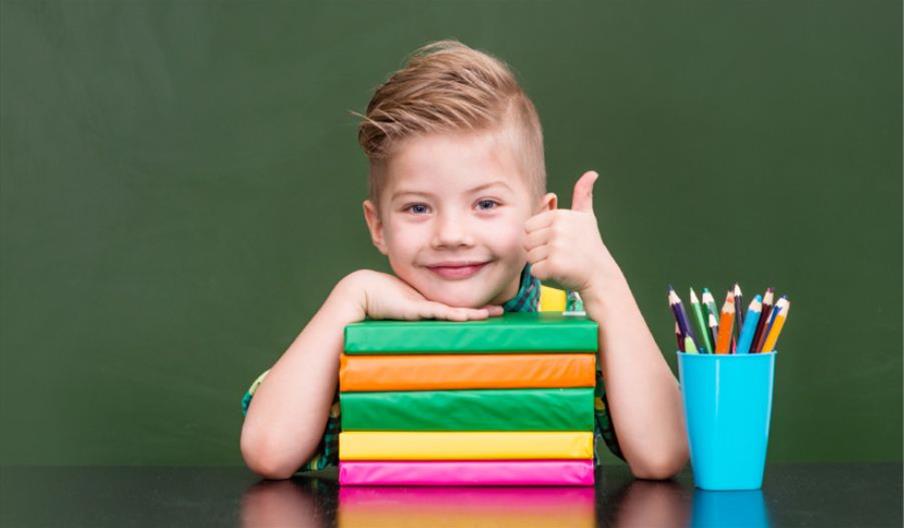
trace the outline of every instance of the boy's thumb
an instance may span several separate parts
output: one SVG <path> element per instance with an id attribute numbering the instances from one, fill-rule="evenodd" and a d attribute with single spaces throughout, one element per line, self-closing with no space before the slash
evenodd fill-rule
<path id="1" fill-rule="evenodd" d="M 587 212 L 593 212 L 593 203 L 592 196 L 593 186 L 599 175 L 594 171 L 586 171 L 576 183 L 573 191 L 572 210 Z"/>

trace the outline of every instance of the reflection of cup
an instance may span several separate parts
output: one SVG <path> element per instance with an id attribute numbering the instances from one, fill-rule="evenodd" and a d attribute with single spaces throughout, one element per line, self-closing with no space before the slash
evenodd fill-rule
<path id="1" fill-rule="evenodd" d="M 745 354 L 689 354 L 678 351 L 678 363 L 694 480 L 697 487 L 710 490 L 740 490 L 757 489 L 762 487 L 771 412 L 776 352 Z"/>
<path id="2" fill-rule="evenodd" d="M 766 528 L 770 526 L 762 491 L 757 489 L 745 491 L 710 491 L 696 490 L 694 494 L 691 528 L 718 528 L 729 527 Z"/>
<path id="3" fill-rule="evenodd" d="M 586 486 L 528 487 L 476 487 L 470 486 L 454 487 L 392 486 L 341 486 L 339 490 L 339 503 L 337 518 L 339 528 L 372 527 L 398 528 L 435 526 L 456 527 L 561 527 L 592 528 L 595 524 L 595 488 Z"/>

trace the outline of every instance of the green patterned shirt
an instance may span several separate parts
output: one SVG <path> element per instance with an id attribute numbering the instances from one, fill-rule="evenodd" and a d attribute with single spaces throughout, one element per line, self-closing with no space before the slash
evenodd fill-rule
<path id="1" fill-rule="evenodd" d="M 338 465 L 338 442 L 341 420 L 339 398 L 339 391 L 337 387 L 324 433 L 313 457 L 299 468 L 297 472 L 318 470 Z M 596 372 L 595 393 L 594 458 L 595 466 L 600 464 L 599 449 L 601 444 L 605 443 L 611 452 L 620 459 L 625 460 L 619 446 L 615 430 L 608 413 L 606 395 L 601 372 L 597 367 Z M 522 269 L 519 292 L 502 306 L 505 312 L 537 312 L 541 289 L 541 281 L 530 274 L 530 263 Z M 252 384 L 242 398 L 242 412 L 245 416 L 254 394 L 270 370 L 261 374 Z M 568 299 L 572 298 L 571 292 L 568 292 Z"/>

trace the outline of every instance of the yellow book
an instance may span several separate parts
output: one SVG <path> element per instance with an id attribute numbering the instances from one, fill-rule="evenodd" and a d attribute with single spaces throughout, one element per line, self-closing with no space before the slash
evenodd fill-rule
<path id="1" fill-rule="evenodd" d="M 525 459 L 593 459 L 593 432 L 536 432 L 387 432 L 350 431 L 339 433 L 339 460 L 502 460 Z"/>
<path id="2" fill-rule="evenodd" d="M 553 311 L 565 311 L 567 302 L 565 290 L 555 288 L 543 285 L 541 285 L 541 290 L 538 305 L 538 311 L 542 312 Z"/>

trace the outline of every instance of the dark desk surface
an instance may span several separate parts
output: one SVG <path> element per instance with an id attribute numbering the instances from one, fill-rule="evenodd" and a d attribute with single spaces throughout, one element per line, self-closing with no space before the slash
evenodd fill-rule
<path id="1" fill-rule="evenodd" d="M 901 463 L 858 464 L 775 464 L 767 467 L 763 490 L 743 492 L 710 492 L 694 489 L 689 468 L 670 482 L 634 480 L 624 466 L 604 466 L 598 475 L 596 488 L 338 488 L 333 470 L 320 478 L 297 477 L 286 481 L 262 481 L 243 468 L 104 467 L 3 467 L 0 471 L 0 527 L 57 526 L 271 526 L 275 527 L 356 526 L 415 527 L 446 526 L 588 527 L 593 526 L 675 527 L 688 526 L 776 526 L 848 527 L 902 526 L 902 467 Z"/>

